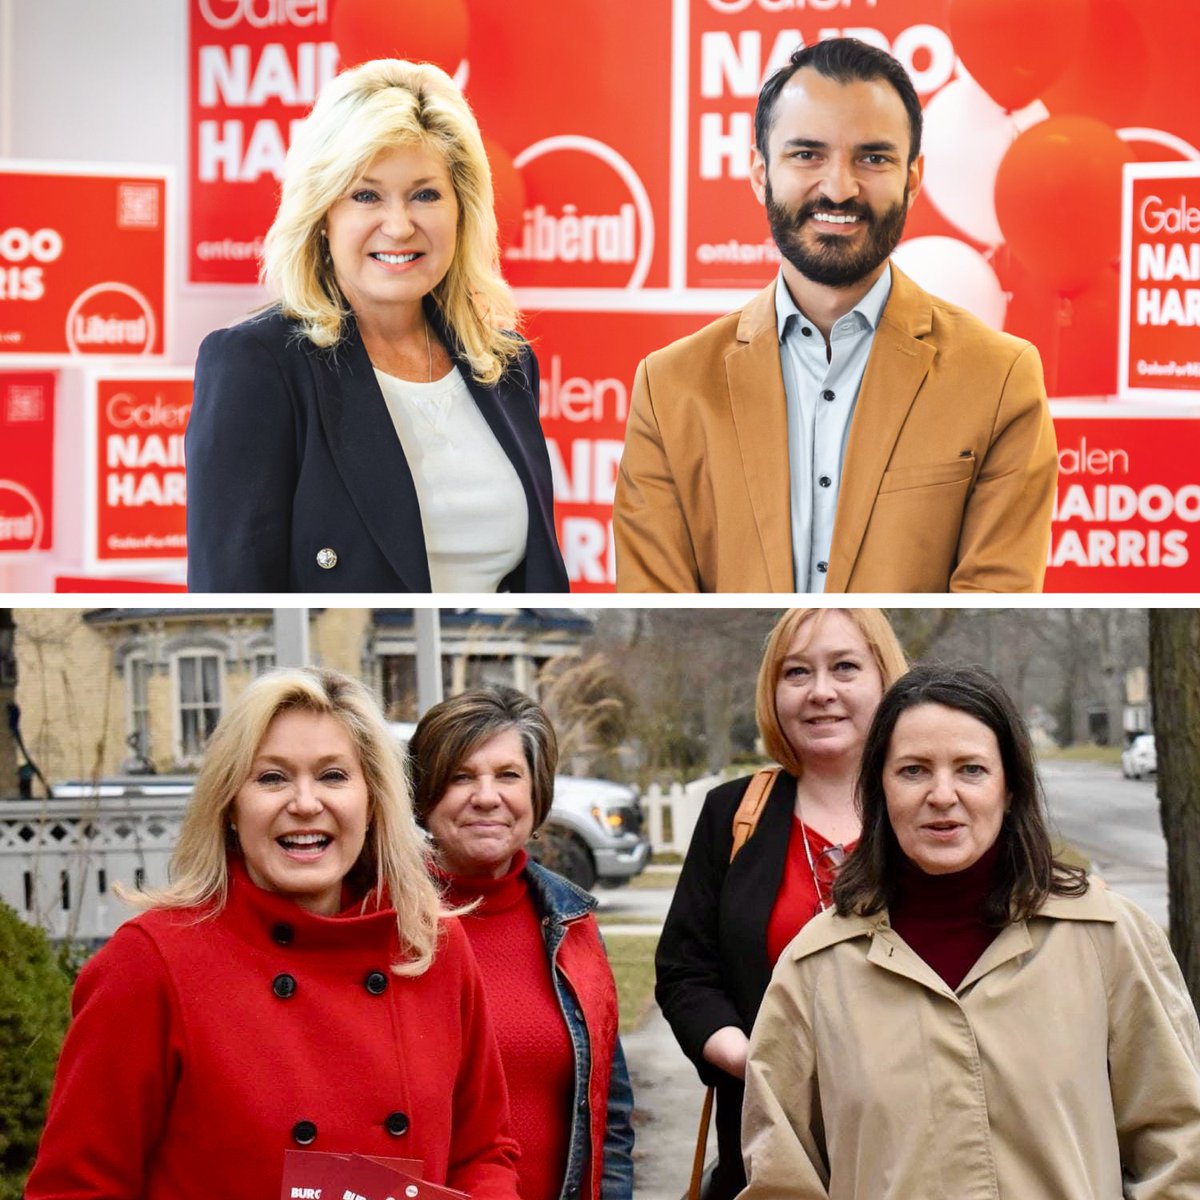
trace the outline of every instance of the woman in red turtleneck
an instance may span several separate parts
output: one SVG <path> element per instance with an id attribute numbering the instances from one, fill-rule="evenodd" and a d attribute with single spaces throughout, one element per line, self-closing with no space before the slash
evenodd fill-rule
<path id="1" fill-rule="evenodd" d="M 617 1032 L 616 989 L 594 917 L 595 898 L 529 859 L 523 848 L 550 811 L 558 745 L 551 723 L 539 705 L 513 688 L 494 687 L 461 694 L 428 710 L 408 745 L 415 811 L 434 839 L 448 902 L 477 906 L 461 920 L 482 971 L 508 1084 L 513 1132 L 522 1149 L 519 1167 L 521 1200 L 630 1200 L 632 1193 L 632 1095 Z"/>
<path id="2" fill-rule="evenodd" d="M 784 953 L 763 1001 L 748 1057 L 743 1142 L 749 1181 L 744 1200 L 811 1200 L 855 1196 L 900 1200 L 913 1197 L 1130 1198 L 1157 1200 L 1200 1194 L 1200 1024 L 1163 932 L 1134 905 L 1053 858 L 1029 737 L 1009 697 L 992 677 L 978 668 L 921 667 L 892 685 L 878 707 L 864 746 L 859 791 L 864 826 L 859 846 L 834 885 L 835 910 L 813 920 Z"/>

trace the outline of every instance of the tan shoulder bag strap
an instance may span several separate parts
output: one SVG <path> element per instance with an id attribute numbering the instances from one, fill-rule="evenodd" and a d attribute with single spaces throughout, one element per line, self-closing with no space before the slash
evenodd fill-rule
<path id="1" fill-rule="evenodd" d="M 751 779 L 735 813 L 732 824 L 733 840 L 730 856 L 731 862 L 755 831 L 764 806 L 781 768 L 776 767 L 759 770 Z M 687 1200 L 701 1200 L 701 1188 L 705 1162 L 705 1157 L 714 1101 L 715 1089 L 711 1086 L 706 1089 L 700 1120 Z"/>

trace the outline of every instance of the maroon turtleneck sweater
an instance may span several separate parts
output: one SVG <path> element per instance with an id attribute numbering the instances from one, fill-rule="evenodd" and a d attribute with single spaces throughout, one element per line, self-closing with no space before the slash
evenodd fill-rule
<path id="1" fill-rule="evenodd" d="M 1000 931 L 998 927 L 985 924 L 982 918 L 983 905 L 993 884 L 1000 849 L 998 840 L 971 866 L 959 872 L 935 875 L 927 874 L 906 857 L 902 860 L 897 890 L 889 910 L 892 926 L 904 941 L 954 990 Z"/>
<path id="2" fill-rule="evenodd" d="M 528 856 L 521 850 L 503 877 L 445 876 L 448 902 L 458 907 L 480 897 L 480 905 L 461 920 L 480 967 L 508 1084 L 512 1134 L 522 1147 L 518 1167 L 521 1200 L 556 1200 L 562 1189 L 569 1147 L 574 1083 L 574 1051 L 551 977 L 546 949 L 524 872 Z"/>

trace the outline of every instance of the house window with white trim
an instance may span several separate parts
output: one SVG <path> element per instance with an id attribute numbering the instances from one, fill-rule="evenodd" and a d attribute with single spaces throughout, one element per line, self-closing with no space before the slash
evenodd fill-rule
<path id="1" fill-rule="evenodd" d="M 153 674 L 153 666 L 145 655 L 134 655 L 127 660 L 128 697 L 129 701 L 128 716 L 128 743 L 133 757 L 149 759 L 151 750 L 151 712 L 149 698 L 150 680 Z"/>
<path id="2" fill-rule="evenodd" d="M 276 664 L 275 653 L 271 651 L 259 651 L 254 654 L 251 661 L 252 677 L 257 678 L 273 670 Z"/>
<path id="3" fill-rule="evenodd" d="M 177 715 L 177 754 L 182 761 L 190 762 L 198 760 L 221 715 L 221 682 L 222 666 L 220 654 L 208 651 L 180 653 L 175 660 Z"/>

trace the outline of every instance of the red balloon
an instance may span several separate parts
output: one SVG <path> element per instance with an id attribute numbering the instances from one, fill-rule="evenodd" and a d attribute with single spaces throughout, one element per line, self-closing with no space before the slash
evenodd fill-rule
<path id="1" fill-rule="evenodd" d="M 1090 0 L 1088 18 L 1072 61 L 1041 97 L 1052 114 L 1087 113 L 1115 127 L 1161 124 L 1164 114 L 1170 112 L 1172 129 L 1178 120 L 1178 105 L 1145 106 L 1151 80 L 1153 43 L 1177 41 L 1170 16 L 1163 12 L 1161 2 L 1149 7 L 1136 0 Z M 1178 31 L 1187 26 L 1180 24 L 1174 27 Z"/>
<path id="2" fill-rule="evenodd" d="M 975 80 L 999 104 L 1010 112 L 1023 107 L 1039 97 L 1045 87 L 1060 75 L 1073 58 L 1088 15 L 1087 0 L 950 0 L 950 32 L 957 55 Z"/>
<path id="3" fill-rule="evenodd" d="M 524 213 L 527 203 L 526 185 L 523 177 L 513 163 L 512 157 L 502 145 L 485 136 L 483 142 L 491 170 L 495 200 L 495 211 L 498 225 L 501 250 L 518 240 L 524 221 Z"/>
<path id="4" fill-rule="evenodd" d="M 1058 293 L 1069 295 L 1084 288 L 1119 257 L 1123 165 L 1134 160 L 1134 155 L 1110 127 L 1089 117 L 1053 117 L 1030 128 L 1015 140 L 998 168 L 995 187 L 996 215 L 1010 249 L 1030 272 Z"/>
<path id="5" fill-rule="evenodd" d="M 465 54 L 468 35 L 468 15 L 464 0 L 335 0 L 330 24 L 333 38 L 337 45 L 343 69 L 377 58 L 397 58 L 434 63 L 453 75 Z"/>

